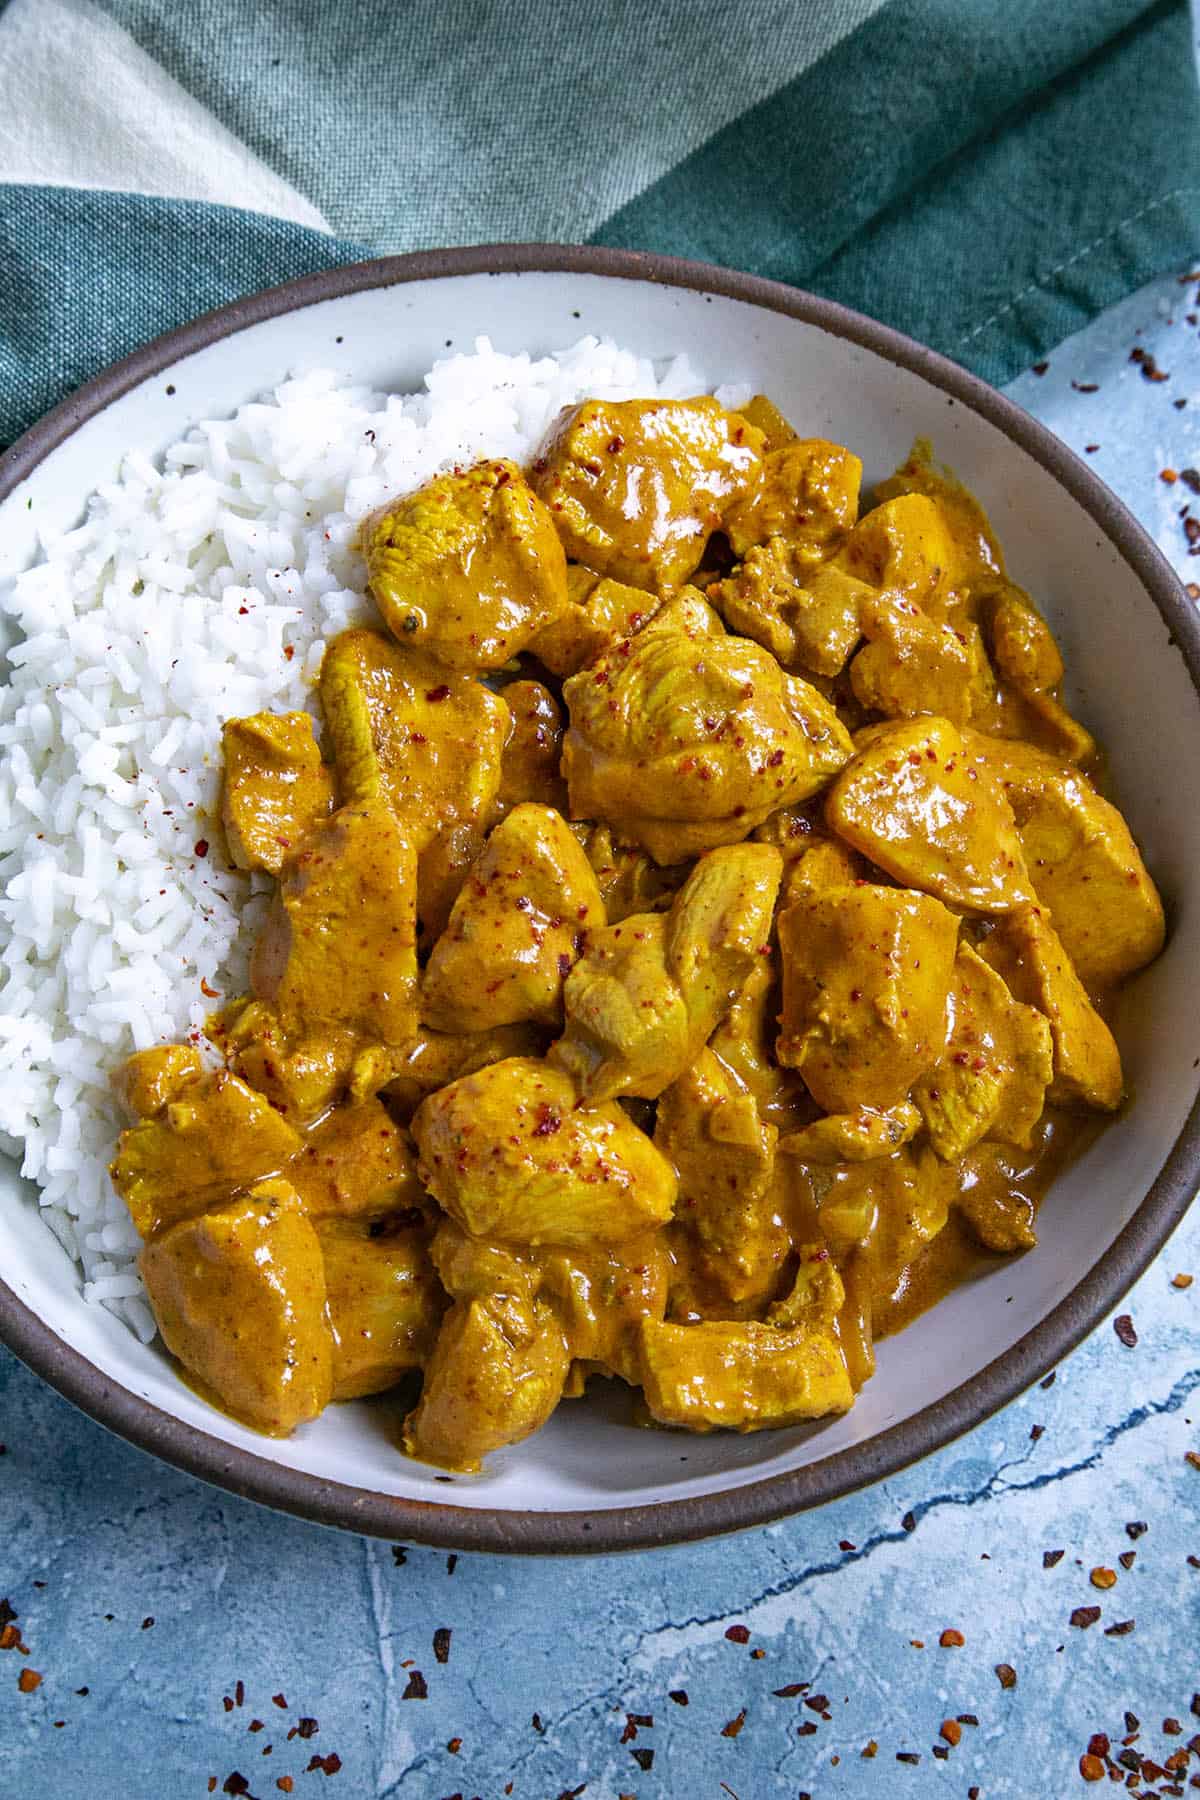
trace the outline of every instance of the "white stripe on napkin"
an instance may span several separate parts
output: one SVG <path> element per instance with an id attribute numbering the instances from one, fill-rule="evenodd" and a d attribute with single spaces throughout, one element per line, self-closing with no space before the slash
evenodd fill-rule
<path id="1" fill-rule="evenodd" d="M 137 46 L 131 37 L 88 0 L 12 0 L 0 17 L 0 181 L 128 191 L 151 195 L 223 203 L 280 217 L 328 232 L 324 217 L 300 192 L 273 172 Z"/>

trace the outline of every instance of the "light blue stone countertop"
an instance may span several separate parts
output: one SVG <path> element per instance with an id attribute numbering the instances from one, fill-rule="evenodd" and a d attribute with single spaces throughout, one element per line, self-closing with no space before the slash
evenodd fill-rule
<path id="1" fill-rule="evenodd" d="M 1186 1455 L 1200 1451 L 1200 1208 L 1125 1301 L 1138 1341 L 1127 1349 L 1107 1322 L 1050 1379 L 974 1433 L 891 1481 L 777 1526 L 698 1546 L 621 1557 L 527 1561 L 395 1547 L 281 1518 L 165 1468 L 96 1427 L 0 1350 L 0 1613 L 29 1652 L 0 1653 L 0 1793 L 29 1800 L 183 1800 L 209 1793 L 353 1800 L 559 1800 L 656 1800 L 938 1796 L 1059 1800 L 1088 1790 L 1078 1765 L 1094 1733 L 1106 1734 L 1113 1775 L 1134 1792 L 1181 1795 L 1200 1783 L 1200 1478 Z M 1186 580 L 1200 576 L 1178 516 L 1189 490 L 1159 477 L 1200 463 L 1200 293 L 1170 277 L 1108 313 L 1009 391 L 1088 458 L 1146 525 Z M 1168 379 L 1151 380 L 1129 351 L 1140 344 Z M 43 1676 L 33 1693 L 18 1688 L 22 1668 Z M 1115 1585 L 1097 1589 L 1093 1569 L 1115 1572 Z M 1092 1624 L 1070 1622 L 1086 1606 L 1101 1609 Z M 1196 1272 L 1194 1287 L 1173 1287 L 1176 1272 Z M 1179 803 L 1195 804 L 1185 770 Z"/>

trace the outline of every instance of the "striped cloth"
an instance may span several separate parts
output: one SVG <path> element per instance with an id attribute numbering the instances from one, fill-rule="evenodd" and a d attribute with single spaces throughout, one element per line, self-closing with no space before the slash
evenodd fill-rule
<path id="1" fill-rule="evenodd" d="M 10 439 L 72 386 L 158 331 L 255 288 L 372 253 L 495 240 L 586 241 L 702 258 L 804 285 L 906 330 L 994 380 L 1006 380 L 1111 301 L 1200 251 L 1200 121 L 1188 13 L 1180 0 L 566 0 L 551 8 L 459 0 L 10 0 L 0 18 L 0 442 Z"/>

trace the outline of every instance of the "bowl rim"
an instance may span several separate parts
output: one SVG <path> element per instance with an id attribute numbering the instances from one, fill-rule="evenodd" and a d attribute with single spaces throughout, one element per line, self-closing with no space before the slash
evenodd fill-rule
<path id="1" fill-rule="evenodd" d="M 1184 1215 L 1200 1182 L 1200 1083 L 1196 1099 L 1149 1192 L 1111 1246 L 1059 1304 L 1004 1353 L 938 1401 L 862 1443 L 799 1468 L 709 1494 L 598 1511 L 486 1510 L 398 1497 L 321 1478 L 226 1443 L 156 1407 L 105 1375 L 47 1324 L 0 1278 L 0 1339 L 57 1391 L 100 1424 L 180 1470 L 265 1505 L 321 1524 L 442 1549 L 529 1554 L 597 1553 L 657 1547 L 753 1528 L 830 1501 L 894 1475 L 979 1425 L 1041 1378 L 1099 1324 L 1151 1262 Z M 1137 577 L 1161 613 L 1200 700 L 1200 623 L 1168 561 L 1122 502 L 1057 436 L 981 379 L 890 327 L 801 289 L 718 266 L 648 253 L 563 244 L 509 243 L 424 251 L 343 265 L 243 297 L 159 336 L 88 381 L 49 412 L 0 457 L 0 502 L 82 425 L 116 400 L 193 352 L 269 319 L 364 290 L 451 277 L 561 273 L 647 282 L 745 302 L 821 329 L 869 350 L 921 377 L 992 424 L 1036 461 L 1082 506 Z"/>

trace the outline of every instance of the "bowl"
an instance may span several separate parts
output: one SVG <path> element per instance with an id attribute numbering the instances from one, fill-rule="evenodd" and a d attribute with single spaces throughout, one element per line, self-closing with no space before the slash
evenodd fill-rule
<path id="1" fill-rule="evenodd" d="M 442 1547 L 525 1552 L 597 1551 L 665 1544 L 765 1523 L 890 1475 L 977 1424 L 1044 1374 L 1107 1314 L 1165 1241 L 1200 1182 L 1200 1110 L 1194 1035 L 1200 1010 L 1200 811 L 1186 800 L 1185 772 L 1200 767 L 1200 630 L 1179 582 L 1129 512 L 1054 436 L 979 380 L 894 332 L 830 303 L 766 280 L 663 258 L 567 247 L 501 246 L 380 259 L 308 278 L 228 306 L 154 342 L 89 383 L 33 428 L 0 464 L 0 576 L 24 567 L 36 554 L 33 519 L 67 528 L 132 444 L 154 455 L 199 417 L 221 416 L 293 372 L 328 362 L 380 388 L 411 389 L 446 346 L 486 332 L 500 350 L 546 352 L 593 332 L 659 358 L 685 350 L 716 381 L 746 381 L 767 392 L 808 431 L 851 444 L 864 458 L 867 483 L 890 471 L 922 434 L 978 495 L 993 519 L 1014 575 L 1042 604 L 1063 646 L 1075 708 L 1109 748 L 1114 789 L 1168 903 L 1168 948 L 1125 994 L 1118 1026 L 1132 1100 L 1054 1186 L 1042 1208 L 1038 1249 L 990 1268 L 882 1346 L 877 1373 L 845 1418 L 762 1434 L 697 1437 L 637 1429 L 614 1393 L 561 1407 L 539 1435 L 494 1457 L 482 1477 L 447 1477 L 398 1454 L 387 1402 L 342 1404 L 285 1442 L 265 1439 L 214 1409 L 182 1382 L 160 1345 L 146 1346 L 104 1309 L 84 1304 L 72 1265 L 38 1217 L 34 1193 L 7 1161 L 0 1168 L 0 1336 L 41 1376 L 100 1423 L 178 1467 L 244 1496 L 329 1525 Z"/>

